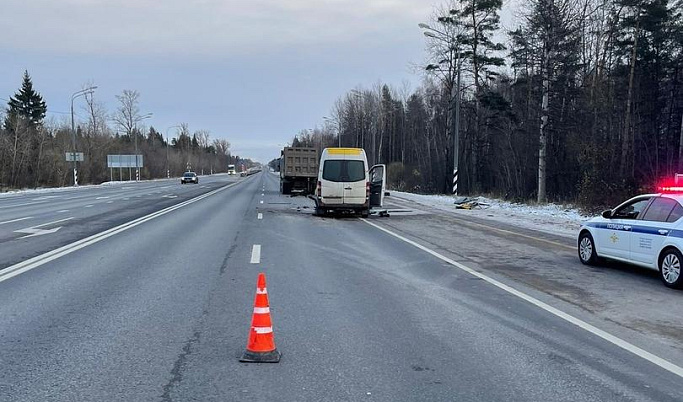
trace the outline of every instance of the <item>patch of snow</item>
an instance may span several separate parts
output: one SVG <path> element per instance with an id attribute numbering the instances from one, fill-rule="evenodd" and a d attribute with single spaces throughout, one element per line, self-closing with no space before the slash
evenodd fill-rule
<path id="1" fill-rule="evenodd" d="M 471 210 L 457 209 L 454 203 L 456 197 L 445 195 L 425 195 L 394 191 L 391 191 L 391 197 L 408 200 L 423 205 L 462 216 L 472 216 L 478 218 L 507 224 L 523 228 L 530 229 L 561 236 L 575 238 L 582 222 L 591 218 L 583 214 L 575 207 L 570 205 L 548 204 L 543 205 L 515 203 L 484 197 L 472 197 L 483 206 Z"/>

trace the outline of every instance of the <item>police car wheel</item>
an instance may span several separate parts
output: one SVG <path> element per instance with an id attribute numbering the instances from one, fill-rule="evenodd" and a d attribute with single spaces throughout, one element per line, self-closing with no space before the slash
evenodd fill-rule
<path id="1" fill-rule="evenodd" d="M 585 232 L 580 235 L 578 243 L 578 252 L 580 260 L 583 264 L 589 265 L 593 265 L 597 263 L 598 259 L 597 254 L 595 248 L 595 244 L 593 239 L 590 233 Z"/>
<path id="2" fill-rule="evenodd" d="M 683 255 L 677 249 L 671 248 L 664 251 L 660 257 L 659 262 L 660 277 L 665 285 L 672 288 L 683 288 L 683 275 L 681 275 L 681 266 L 683 262 Z"/>

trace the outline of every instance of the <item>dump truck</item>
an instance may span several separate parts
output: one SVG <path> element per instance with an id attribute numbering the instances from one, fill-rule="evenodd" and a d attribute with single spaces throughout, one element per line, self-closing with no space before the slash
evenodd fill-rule
<path id="1" fill-rule="evenodd" d="M 283 194 L 298 194 L 305 195 L 314 193 L 316 186 L 318 174 L 319 154 L 317 148 L 293 147 L 286 147 L 281 151 L 280 166 L 280 192 Z"/>

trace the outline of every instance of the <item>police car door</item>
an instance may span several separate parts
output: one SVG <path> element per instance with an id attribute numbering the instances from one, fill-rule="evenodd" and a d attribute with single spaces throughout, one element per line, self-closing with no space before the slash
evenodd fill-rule
<path id="1" fill-rule="evenodd" d="M 631 238 L 631 258 L 635 261 L 643 263 L 656 265 L 656 259 L 662 245 L 673 227 L 674 223 L 683 213 L 683 207 L 676 201 L 670 198 L 660 196 L 654 199 L 644 212 L 642 219 L 633 226 Z"/>
<path id="2" fill-rule="evenodd" d="M 616 208 L 612 213 L 611 218 L 607 220 L 606 224 L 597 230 L 597 236 L 596 243 L 598 254 L 608 257 L 613 257 L 625 259 L 630 259 L 630 251 L 632 228 L 638 216 L 645 208 L 651 199 L 651 195 L 632 199 Z"/>

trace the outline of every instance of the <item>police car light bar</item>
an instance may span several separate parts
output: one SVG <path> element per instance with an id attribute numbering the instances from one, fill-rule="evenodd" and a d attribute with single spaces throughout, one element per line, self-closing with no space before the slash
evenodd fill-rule
<path id="1" fill-rule="evenodd" d="M 660 186 L 662 187 L 658 187 L 659 192 L 666 193 L 683 193 L 683 186 Z"/>

